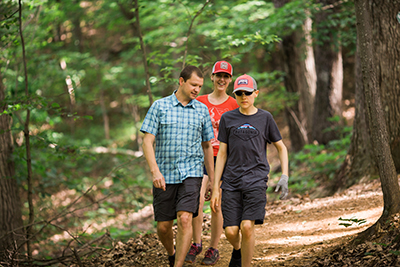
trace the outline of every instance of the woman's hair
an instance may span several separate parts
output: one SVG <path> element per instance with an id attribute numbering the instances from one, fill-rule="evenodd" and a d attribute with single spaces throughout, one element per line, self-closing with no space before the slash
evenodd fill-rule
<path id="1" fill-rule="evenodd" d="M 183 78 L 185 82 L 189 79 L 190 79 L 193 73 L 197 73 L 196 74 L 199 78 L 203 78 L 203 74 L 201 70 L 197 67 L 196 66 L 188 65 L 181 71 L 180 76 L 181 77 Z"/>

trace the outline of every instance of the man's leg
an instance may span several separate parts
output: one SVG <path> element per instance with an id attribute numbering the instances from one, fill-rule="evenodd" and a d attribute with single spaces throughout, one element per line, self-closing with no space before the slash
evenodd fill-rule
<path id="1" fill-rule="evenodd" d="M 174 242 L 172 226 L 173 226 L 173 221 L 159 221 L 161 222 L 157 222 L 157 233 L 160 240 L 163 245 L 167 251 L 168 255 L 170 256 L 174 255 L 175 252 L 174 247 Z"/>
<path id="2" fill-rule="evenodd" d="M 241 248 L 242 262 L 242 266 L 245 267 L 251 266 L 251 261 L 253 256 L 255 243 L 255 233 L 254 229 L 255 221 L 247 220 L 245 220 L 241 222 L 241 231 L 242 237 Z"/>
<path id="3" fill-rule="evenodd" d="M 193 214 L 189 212 L 185 211 L 178 211 L 177 214 L 177 229 L 176 246 L 175 263 L 175 267 L 179 267 L 183 266 L 185 258 L 190 246 L 193 231 L 192 230 L 192 220 Z"/>

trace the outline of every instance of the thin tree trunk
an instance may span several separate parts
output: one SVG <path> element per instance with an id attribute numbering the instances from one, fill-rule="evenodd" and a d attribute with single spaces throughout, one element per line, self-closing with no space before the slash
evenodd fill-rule
<path id="1" fill-rule="evenodd" d="M 341 111 L 343 72 L 341 49 L 335 46 L 338 37 L 334 33 L 335 29 L 330 27 L 325 27 L 328 14 L 327 12 L 337 12 L 335 7 L 332 9 L 320 11 L 316 16 L 315 22 L 317 26 L 317 30 L 319 34 L 323 34 L 325 38 L 329 36 L 329 40 L 319 41 L 322 43 L 315 46 L 315 58 L 317 77 L 317 84 L 316 95 L 314 101 L 313 134 L 313 139 L 322 144 L 327 144 L 328 142 L 337 138 L 337 133 L 332 129 L 339 124 L 330 119 L 335 116 L 341 116 Z M 333 5 L 338 1 L 334 0 L 321 0 L 320 2 L 324 5 Z"/>
<path id="2" fill-rule="evenodd" d="M 30 245 L 30 238 L 32 234 L 32 227 L 34 220 L 33 193 L 32 168 L 31 162 L 30 141 L 30 133 L 29 129 L 30 117 L 30 110 L 28 107 L 27 111 L 26 118 L 24 126 L 24 132 L 26 152 L 27 172 L 28 195 L 29 213 L 29 225 L 26 230 L 27 242 L 27 246 L 28 258 L 31 259 L 32 257 L 32 251 Z M 25 44 L 22 29 L 22 7 L 21 0 L 19 0 L 19 31 L 21 39 L 21 42 L 23 61 L 25 80 L 25 93 L 27 98 L 29 99 L 28 81 L 27 66 L 25 47 Z"/>

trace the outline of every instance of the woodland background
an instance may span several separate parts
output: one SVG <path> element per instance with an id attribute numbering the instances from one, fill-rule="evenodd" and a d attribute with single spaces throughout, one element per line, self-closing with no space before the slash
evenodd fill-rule
<path id="1" fill-rule="evenodd" d="M 140 127 L 149 106 L 157 99 L 171 94 L 177 87 L 177 78 L 183 66 L 189 64 L 198 65 L 206 76 L 201 94 L 211 93 L 210 71 L 216 60 L 226 60 L 233 64 L 235 78 L 245 73 L 255 77 L 261 92 L 255 106 L 270 111 L 277 120 L 290 151 L 290 191 L 292 195 L 308 195 L 313 198 L 330 195 L 361 181 L 381 178 L 385 201 L 383 219 L 399 211 L 400 193 L 396 176 L 400 169 L 400 50 L 398 44 L 400 37 L 400 1 L 277 0 L 272 1 L 162 0 L 67 0 L 2 0 L 0 6 L 0 232 L 3 264 L 20 261 L 46 265 L 53 259 L 92 246 L 112 247 L 116 240 L 125 240 L 144 231 L 154 231 L 154 225 L 141 226 L 135 224 L 134 213 L 147 208 L 152 201 L 151 182 L 146 163 L 142 156 Z M 271 158 L 271 185 L 279 176 L 278 164 Z M 269 198 L 277 198 L 269 188 Z"/>

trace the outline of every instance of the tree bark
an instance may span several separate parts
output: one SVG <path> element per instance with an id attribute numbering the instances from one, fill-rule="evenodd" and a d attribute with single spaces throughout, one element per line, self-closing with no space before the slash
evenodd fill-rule
<path id="1" fill-rule="evenodd" d="M 375 63 L 376 63 L 377 80 L 379 84 L 382 106 L 384 113 L 384 119 L 388 127 L 389 138 L 389 142 L 393 159 L 398 173 L 400 173 L 400 84 L 400 48 L 399 44 L 400 36 L 400 25 L 396 18 L 397 13 L 400 11 L 400 0 L 384 1 L 373 0 L 371 10 L 372 19 L 374 54 L 377 55 Z"/>
<path id="2" fill-rule="evenodd" d="M 317 76 L 317 85 L 316 94 L 314 102 L 313 128 L 312 133 L 314 140 L 321 144 L 327 144 L 328 142 L 337 138 L 337 133 L 332 129 L 339 124 L 329 119 L 335 116 L 341 116 L 341 111 L 343 74 L 342 57 L 341 50 L 338 44 L 338 34 L 335 28 L 326 25 L 328 20 L 328 12 L 338 12 L 336 6 L 330 9 L 321 11 L 316 15 L 315 22 L 317 26 L 317 32 L 325 37 L 319 39 L 315 48 L 315 60 Z M 320 2 L 325 6 L 335 4 L 338 0 L 321 0 Z"/>
<path id="3" fill-rule="evenodd" d="M 0 116 L 0 258 L 4 256 L 3 252 L 5 253 L 8 249 L 12 250 L 14 245 L 19 244 L 22 236 L 23 223 L 22 219 L 21 206 L 17 183 L 15 179 L 15 166 L 12 155 L 13 151 L 13 144 L 11 132 L 11 117 L 4 114 Z M 2 77 L 0 73 L 0 113 L 1 115 L 7 106 L 4 102 L 5 96 L 5 89 L 2 81 Z"/>
<path id="4" fill-rule="evenodd" d="M 375 54 L 378 59 L 381 55 L 376 53 L 374 49 L 374 41 L 379 33 L 374 30 L 373 26 L 378 24 L 374 19 L 372 9 L 379 5 L 394 9 L 389 2 L 382 3 L 381 1 L 372 1 L 372 7 L 367 1 L 361 0 L 356 0 L 355 3 L 357 23 L 357 35 L 361 61 L 362 77 L 365 100 L 365 105 L 369 126 L 371 142 L 381 181 L 381 185 L 383 193 L 384 205 L 383 214 L 377 223 L 384 223 L 388 217 L 400 211 L 400 190 L 394 163 L 391 153 L 388 130 L 384 114 L 384 110 L 381 101 L 379 77 L 386 71 L 379 70 L 380 65 L 376 63 Z"/>
<path id="5" fill-rule="evenodd" d="M 391 154 L 398 174 L 400 171 L 400 107 L 400 70 L 397 63 L 400 62 L 400 52 L 398 42 L 400 39 L 400 25 L 396 19 L 396 15 L 400 7 L 400 1 L 396 0 L 389 2 L 373 1 L 372 8 L 368 7 L 371 11 L 372 22 L 371 23 L 373 38 L 373 54 L 376 55 L 374 63 L 379 91 L 381 99 L 384 118 L 388 129 L 389 142 Z M 348 187 L 357 182 L 360 178 L 365 177 L 373 176 L 378 174 L 378 168 L 372 153 L 372 145 L 368 135 L 369 132 L 364 103 L 363 87 L 361 78 L 356 77 L 356 110 L 353 128 L 353 134 L 350 149 L 342 166 L 335 178 L 335 189 Z"/>

